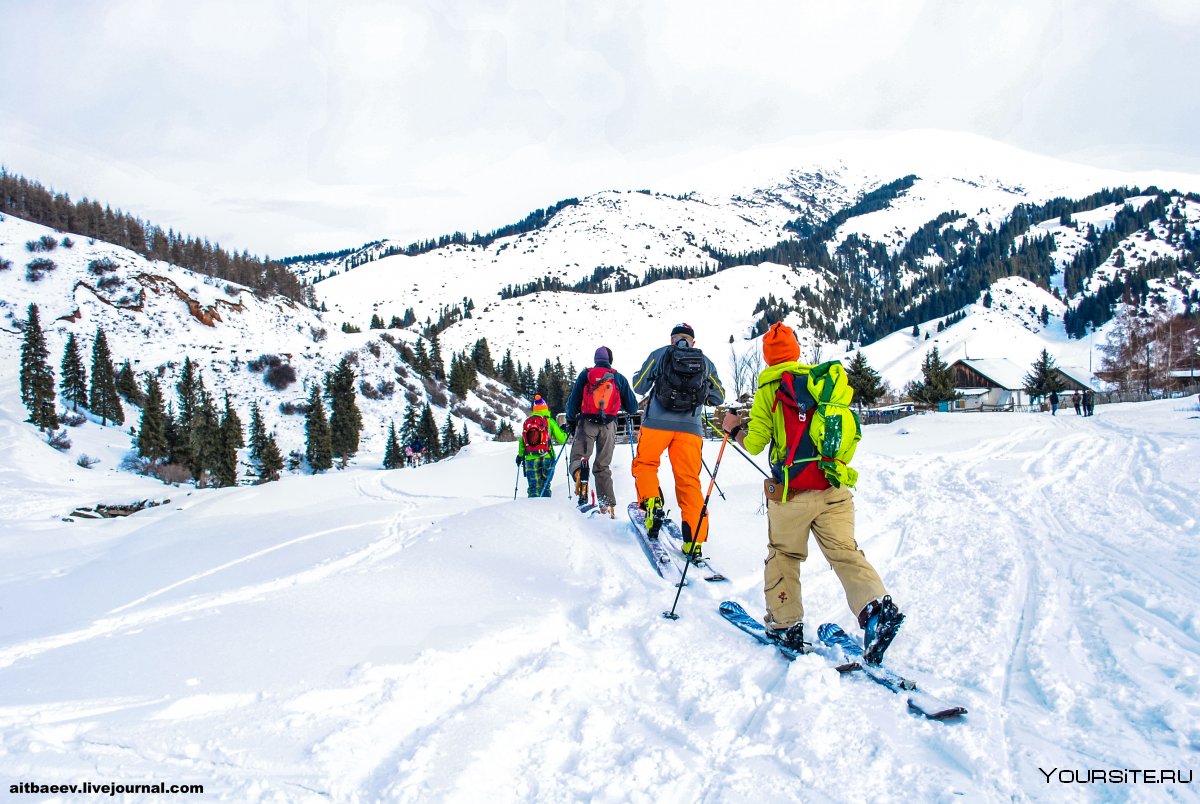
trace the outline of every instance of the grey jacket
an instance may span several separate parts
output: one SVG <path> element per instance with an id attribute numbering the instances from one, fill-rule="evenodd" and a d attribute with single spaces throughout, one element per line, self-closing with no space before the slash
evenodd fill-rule
<path id="1" fill-rule="evenodd" d="M 676 412 L 665 410 L 652 393 L 656 381 L 660 374 L 662 362 L 670 346 L 663 346 L 651 353 L 634 376 L 633 392 L 641 397 L 650 393 L 649 406 L 643 416 L 642 426 L 660 430 L 690 433 L 703 437 L 703 409 L 698 409 L 694 414 L 689 412 Z M 726 397 L 715 366 L 709 358 L 705 356 L 709 382 L 706 404 L 713 406 L 721 404 Z"/>

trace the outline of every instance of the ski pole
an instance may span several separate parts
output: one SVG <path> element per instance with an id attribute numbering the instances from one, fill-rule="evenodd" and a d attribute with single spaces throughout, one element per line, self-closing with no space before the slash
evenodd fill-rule
<path id="1" fill-rule="evenodd" d="M 753 466 L 760 474 L 769 479 L 772 477 L 758 465 L 748 453 L 747 453 L 734 441 L 732 444 L 733 448 Z M 724 437 L 728 435 L 709 420 L 707 422 L 712 429 Z"/>
<path id="2" fill-rule="evenodd" d="M 712 491 L 716 484 L 716 474 L 719 470 L 725 447 L 730 440 L 727 432 L 723 438 L 721 447 L 716 460 L 710 482 L 702 507 L 693 536 L 693 551 L 696 545 L 702 543 L 696 539 L 700 534 L 700 527 L 706 515 Z M 675 612 L 683 587 L 686 582 L 686 576 L 692 562 L 691 555 L 688 555 L 673 604 L 669 612 L 663 612 L 663 617 L 674 621 L 679 618 Z"/>
<path id="3" fill-rule="evenodd" d="M 710 476 L 713 477 L 713 472 L 707 466 L 707 465 L 702 456 L 702 465 Z M 722 500 L 726 500 L 725 496 L 719 485 L 716 485 L 716 489 Z"/>
<path id="4" fill-rule="evenodd" d="M 551 468 L 546 480 L 540 491 L 539 496 L 546 496 L 546 492 L 549 488 L 559 459 L 566 450 L 566 444 L 564 443 L 552 462 Z"/>
<path id="5" fill-rule="evenodd" d="M 513 501 L 517 500 L 517 495 L 519 484 L 520 477 L 522 473 L 523 464 L 517 464 L 517 473 L 514 485 Z"/>

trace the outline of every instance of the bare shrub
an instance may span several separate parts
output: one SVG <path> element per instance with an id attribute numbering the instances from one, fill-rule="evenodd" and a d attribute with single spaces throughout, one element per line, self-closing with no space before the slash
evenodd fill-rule
<path id="1" fill-rule="evenodd" d="M 310 334 L 314 342 L 321 342 L 327 339 L 328 333 L 326 328 L 320 328 L 310 327 Z"/>
<path id="2" fill-rule="evenodd" d="M 65 428 L 47 436 L 47 443 L 58 451 L 65 451 L 70 449 L 72 444 Z"/>
<path id="3" fill-rule="evenodd" d="M 58 416 L 60 423 L 68 427 L 78 427 L 86 423 L 87 419 L 85 415 L 72 411 L 63 411 Z"/>
<path id="4" fill-rule="evenodd" d="M 31 282 L 36 282 L 41 280 L 46 272 L 55 270 L 57 266 L 52 260 L 45 258 L 37 258 L 27 263 L 26 279 Z"/>
<path id="5" fill-rule="evenodd" d="M 293 367 L 288 363 L 270 367 L 264 374 L 264 382 L 276 390 L 284 390 L 298 379 Z"/>
<path id="6" fill-rule="evenodd" d="M 191 481 L 193 477 L 190 471 L 185 466 L 174 463 L 159 464 L 151 463 L 146 469 L 145 474 L 155 478 L 166 484 L 178 484 Z"/>
<path id="7" fill-rule="evenodd" d="M 298 402 L 289 401 L 280 403 L 279 408 L 284 415 L 306 415 L 311 411 L 311 406 L 302 401 Z"/>
<path id="8" fill-rule="evenodd" d="M 67 249 L 70 249 L 74 247 L 75 243 L 70 237 L 64 237 L 61 243 L 62 246 Z"/>
<path id="9" fill-rule="evenodd" d="M 109 258 L 105 257 L 91 260 L 88 265 L 88 271 L 94 275 L 99 276 L 104 276 L 105 274 L 114 272 L 118 269 L 118 265 Z"/>
<path id="10" fill-rule="evenodd" d="M 250 371 L 257 372 L 269 367 L 272 368 L 282 365 L 283 361 L 282 358 L 274 354 L 262 354 L 257 358 L 247 362 L 247 367 Z"/>
<path id="11" fill-rule="evenodd" d="M 13 263 L 9 260 L 5 259 L 0 259 L 0 271 L 5 271 L 9 270 L 13 267 Z"/>
<path id="12" fill-rule="evenodd" d="M 371 341 L 367 346 L 368 351 L 376 358 L 381 358 L 381 347 L 379 343 L 375 341 Z"/>
<path id="13" fill-rule="evenodd" d="M 410 404 L 417 404 L 421 398 L 419 394 L 410 389 L 406 391 L 405 396 L 406 401 Z"/>
<path id="14" fill-rule="evenodd" d="M 43 235 L 39 241 L 41 244 L 44 251 L 49 252 L 54 251 L 59 245 L 58 241 L 53 237 L 49 235 Z"/>
<path id="15" fill-rule="evenodd" d="M 148 469 L 152 462 L 134 451 L 130 451 L 125 454 L 119 464 L 120 471 L 142 474 L 146 474 Z"/>
<path id="16" fill-rule="evenodd" d="M 93 466 L 100 463 L 100 459 L 89 456 L 86 453 L 82 453 L 78 458 L 76 462 L 78 466 L 86 469 L 90 469 Z"/>
<path id="17" fill-rule="evenodd" d="M 98 288 L 105 291 L 111 291 L 119 287 L 123 284 L 123 280 L 117 276 L 113 275 L 102 278 L 97 284 Z"/>

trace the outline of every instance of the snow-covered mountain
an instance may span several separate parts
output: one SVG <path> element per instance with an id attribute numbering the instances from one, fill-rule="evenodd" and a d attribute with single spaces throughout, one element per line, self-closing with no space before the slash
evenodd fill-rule
<path id="1" fill-rule="evenodd" d="M 311 382 L 325 383 L 325 375 L 346 355 L 352 355 L 360 383 L 368 383 L 374 398 L 360 393 L 358 403 L 364 415 L 363 448 L 381 450 L 390 420 L 399 420 L 409 402 L 432 402 L 439 427 L 452 412 L 457 432 L 465 423 L 473 438 L 487 438 L 504 421 L 520 421 L 519 401 L 490 379 L 464 399 L 450 399 L 443 390 L 422 379 L 399 351 L 419 337 L 410 331 L 346 333 L 311 309 L 278 296 L 262 297 L 249 289 L 144 257 L 111 244 L 74 237 L 9 215 L 0 220 L 0 264 L 10 266 L 0 273 L 0 379 L 16 380 L 21 327 L 29 303 L 37 303 L 56 375 L 67 337 L 74 333 L 88 360 L 91 340 L 102 327 L 118 368 L 127 358 L 137 375 L 157 374 L 169 401 L 175 398 L 174 385 L 186 356 L 203 372 L 207 388 L 219 398 L 227 391 L 246 423 L 251 404 L 257 402 L 284 452 L 304 448 L 303 415 L 284 415 L 280 406 L 305 401 Z M 295 370 L 295 383 L 278 390 L 265 383 L 263 369 L 250 365 L 264 355 L 275 355 Z M 32 273 L 26 267 L 36 260 L 48 260 L 55 266 Z M 126 407 L 126 422 L 136 424 L 137 409 Z"/>
<path id="2" fill-rule="evenodd" d="M 773 296 L 793 308 L 786 320 L 805 331 L 810 353 L 834 357 L 863 341 L 849 332 L 830 337 L 872 308 L 870 297 L 851 304 L 845 283 L 828 270 L 763 264 L 760 252 L 797 237 L 796 226 L 837 223 L 822 247 L 844 263 L 873 243 L 895 257 L 939 215 L 956 214 L 939 228 L 965 232 L 959 251 L 1004 225 L 1018 205 L 1041 205 L 1055 198 L 1078 200 L 1112 187 L 1157 187 L 1182 193 L 1200 191 L 1200 176 L 1156 173 L 1125 174 L 1056 161 L 975 137 L 941 132 L 918 132 L 888 137 L 850 137 L 836 144 L 772 148 L 678 178 L 668 190 L 611 190 L 563 207 L 539 228 L 500 238 L 470 238 L 409 256 L 388 240 L 332 261 L 293 266 L 309 277 L 325 276 L 314 288 L 333 319 L 364 326 L 375 313 L 386 319 L 412 309 L 420 322 L 472 301 L 471 317 L 450 327 L 442 338 L 458 350 L 485 336 L 496 352 L 511 347 L 514 357 L 540 364 L 547 356 L 584 361 L 602 341 L 631 363 L 664 340 L 672 325 L 685 320 L 698 330 L 702 345 L 724 351 L 731 338 L 742 342 L 762 316 L 758 301 Z M 1124 205 L 1140 210 L 1154 197 L 1146 192 L 1115 203 L 1096 203 L 1064 222 L 1059 215 L 1035 221 L 1012 247 L 1053 236 L 1052 261 L 1058 273 L 1043 280 L 1044 294 L 1003 276 L 1001 291 L 1014 302 L 984 315 L 980 302 L 990 282 L 940 314 L 915 319 L 927 331 L 948 313 L 965 306 L 970 314 L 941 345 L 946 356 L 1005 357 L 1026 364 L 1045 346 L 1064 363 L 1087 367 L 1088 346 L 1066 336 L 1061 315 L 1114 279 L 1159 258 L 1187 259 L 1189 249 L 1178 229 L 1200 239 L 1200 200 L 1173 194 L 1163 216 L 1129 233 L 1077 287 L 1068 287 L 1064 270 L 1088 244 L 1089 229 L 1110 229 Z M 650 272 L 684 268 L 713 271 L 715 257 L 757 252 L 748 266 L 684 280 L 662 280 L 630 290 L 591 294 L 552 290 L 501 299 L 503 292 L 544 278 L 568 287 L 606 275 L 609 288 L 643 281 Z M 929 248 L 897 277 L 866 276 L 864 284 L 893 284 L 901 301 L 917 314 L 922 299 L 957 280 L 944 258 Z M 897 361 L 894 347 L 867 346 L 867 358 L 885 366 L 886 379 L 899 388 L 912 378 L 929 344 L 915 342 L 907 359 Z M 1166 306 L 1179 310 L 1200 291 L 1195 270 L 1153 281 Z M 853 206 L 869 193 L 907 176 L 916 180 L 880 205 L 856 211 Z M 1052 320 L 1047 328 L 1020 307 L 1049 308 Z M 943 347 L 971 343 L 960 355 Z M 1091 344 L 1104 342 L 1102 326 Z M 807 303 L 816 297 L 826 309 Z M 911 319 L 896 332 L 911 330 Z"/>

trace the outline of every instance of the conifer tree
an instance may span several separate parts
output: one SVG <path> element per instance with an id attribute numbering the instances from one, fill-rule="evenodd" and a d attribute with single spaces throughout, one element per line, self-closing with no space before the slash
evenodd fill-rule
<path id="1" fill-rule="evenodd" d="M 249 429 L 249 443 L 250 457 L 256 461 L 260 461 L 262 457 L 262 451 L 265 445 L 267 435 L 260 408 L 256 400 L 252 405 Z"/>
<path id="2" fill-rule="evenodd" d="M 131 404 L 140 408 L 144 401 L 144 394 L 138 385 L 129 360 L 126 359 L 116 377 L 115 386 L 118 394 Z"/>
<path id="3" fill-rule="evenodd" d="M 442 357 L 438 333 L 434 332 L 430 339 L 430 349 L 429 358 L 433 377 L 443 381 L 446 379 L 444 363 Z"/>
<path id="4" fill-rule="evenodd" d="M 305 431 L 306 435 L 305 457 L 314 473 L 330 469 L 333 465 L 333 451 L 330 426 L 326 415 L 321 393 L 321 387 L 319 383 L 314 382 L 309 399 L 310 410 L 306 417 Z"/>
<path id="5" fill-rule="evenodd" d="M 402 323 L 399 317 L 393 314 L 388 325 L 388 329 L 395 329 L 402 328 Z"/>
<path id="6" fill-rule="evenodd" d="M 164 401 L 160 385 L 155 377 L 150 376 L 147 381 L 147 386 L 138 430 L 136 443 L 139 455 L 155 463 L 169 456 L 169 444 L 167 438 L 167 420 L 163 405 Z"/>
<path id="7" fill-rule="evenodd" d="M 222 487 L 234 486 L 237 482 L 238 451 L 244 444 L 243 430 L 239 417 L 233 408 L 228 393 L 225 394 L 225 408 L 219 424 L 219 444 L 213 469 L 215 484 Z"/>
<path id="8" fill-rule="evenodd" d="M 136 377 L 133 376 L 133 368 L 130 364 L 130 359 L 126 358 L 120 369 L 116 374 L 116 392 L 134 407 L 140 408 L 145 399 Z"/>
<path id="9" fill-rule="evenodd" d="M 220 467 L 222 444 L 222 433 L 216 408 L 211 397 L 201 383 L 199 403 L 193 413 L 189 437 L 190 464 L 189 468 L 199 487 L 207 485 L 211 474 Z"/>
<path id="10" fill-rule="evenodd" d="M 457 434 L 454 428 L 451 415 L 448 411 L 446 420 L 441 430 L 440 434 L 441 448 L 443 456 L 447 457 L 456 453 L 458 449 L 457 438 Z"/>
<path id="11" fill-rule="evenodd" d="M 259 472 L 259 483 L 278 480 L 284 464 L 282 456 L 273 433 L 263 437 L 258 460 Z"/>
<path id="12" fill-rule="evenodd" d="M 62 370 L 61 391 L 67 402 L 71 403 L 73 411 L 78 411 L 79 406 L 88 407 L 88 384 L 83 359 L 74 333 L 70 333 L 64 349 L 64 353 L 61 365 Z"/>
<path id="13" fill-rule="evenodd" d="M 854 390 L 854 400 L 860 404 L 868 406 L 873 404 L 884 395 L 885 391 L 881 375 L 869 365 L 863 352 L 859 349 L 846 369 L 847 379 L 850 385 Z"/>
<path id="14" fill-rule="evenodd" d="M 418 338 L 413 365 L 414 370 L 420 375 L 428 377 L 432 376 L 430 360 L 423 340 Z"/>
<path id="15" fill-rule="evenodd" d="M 91 372 L 91 382 L 89 402 L 89 408 L 93 414 L 101 417 L 103 426 L 110 421 L 119 425 L 124 423 L 124 412 L 117 392 L 111 355 L 103 329 L 98 329 L 93 346 Z"/>
<path id="16" fill-rule="evenodd" d="M 388 435 L 383 460 L 383 467 L 386 469 L 394 469 L 402 465 L 403 461 L 403 452 L 399 442 L 395 425 L 394 420 L 390 422 Z"/>
<path id="17" fill-rule="evenodd" d="M 182 432 L 177 418 L 174 413 L 173 403 L 168 403 L 164 426 L 164 431 L 168 447 L 168 462 L 174 464 L 186 467 L 190 462 L 190 448 Z"/>
<path id="18" fill-rule="evenodd" d="M 471 358 L 477 371 L 487 376 L 495 376 L 496 370 L 486 338 L 480 338 L 475 344 L 473 348 Z"/>
<path id="19" fill-rule="evenodd" d="M 443 456 L 439 438 L 438 429 L 430 405 L 425 403 L 417 428 L 417 436 L 422 442 L 428 455 L 435 460 Z"/>
<path id="20" fill-rule="evenodd" d="M 930 404 L 957 399 L 962 396 L 954 388 L 953 376 L 947 364 L 940 359 L 938 348 L 935 345 L 927 355 L 922 364 L 922 380 L 911 382 L 906 390 L 906 394 L 915 401 Z"/>
<path id="21" fill-rule="evenodd" d="M 384 329 L 384 323 L 382 317 L 377 313 L 372 315 L 369 327 L 371 329 Z"/>
<path id="22" fill-rule="evenodd" d="M 56 429 L 59 423 L 56 412 L 55 383 L 53 372 L 48 362 L 49 353 L 44 333 L 41 328 L 38 307 L 30 303 L 26 319 L 20 359 L 20 389 L 22 400 L 30 414 L 29 421 L 43 431 Z"/>
<path id="23" fill-rule="evenodd" d="M 332 455 L 340 460 L 340 464 L 343 469 L 358 450 L 361 431 L 363 427 L 362 417 L 356 403 L 355 374 L 348 356 L 342 358 L 338 366 L 327 378 L 327 384 L 331 409 L 330 422 Z"/>
<path id="24" fill-rule="evenodd" d="M 465 420 L 463 423 L 461 432 L 458 440 L 458 444 L 460 449 L 470 444 L 469 434 Z"/>
<path id="25" fill-rule="evenodd" d="M 1055 372 L 1056 365 L 1054 360 L 1049 354 L 1047 349 L 1043 349 L 1040 355 L 1031 366 L 1031 371 L 1024 378 L 1024 388 L 1032 397 L 1046 397 L 1052 392 L 1058 392 L 1064 389 L 1063 383 Z"/>
<path id="26" fill-rule="evenodd" d="M 186 430 L 190 428 L 191 420 L 200 398 L 199 391 L 203 381 L 189 357 L 185 357 L 179 380 L 176 384 L 179 411 L 177 419 L 182 429 Z"/>
<path id="27" fill-rule="evenodd" d="M 419 424 L 420 416 L 415 406 L 410 402 L 407 406 L 403 417 L 400 432 L 400 438 L 403 445 L 411 444 L 418 435 L 419 431 Z"/>
<path id="28" fill-rule="evenodd" d="M 451 392 L 464 399 L 468 393 L 478 387 L 478 376 L 475 362 L 465 356 L 461 357 L 454 355 L 451 361 L 451 370 L 449 380 L 449 387 Z"/>

